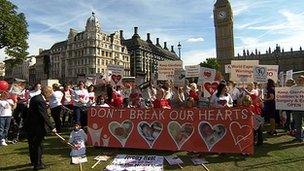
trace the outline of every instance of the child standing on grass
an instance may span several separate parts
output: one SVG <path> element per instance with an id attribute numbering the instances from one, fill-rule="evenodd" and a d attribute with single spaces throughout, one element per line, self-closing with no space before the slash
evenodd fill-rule
<path id="1" fill-rule="evenodd" d="M 71 158 L 72 157 L 76 157 L 85 156 L 86 154 L 86 150 L 85 143 L 87 140 L 87 136 L 83 129 L 81 129 L 80 123 L 76 122 L 75 122 L 73 131 L 71 132 L 69 140 L 69 144 L 70 143 L 75 146 L 74 147 L 70 153 Z"/>

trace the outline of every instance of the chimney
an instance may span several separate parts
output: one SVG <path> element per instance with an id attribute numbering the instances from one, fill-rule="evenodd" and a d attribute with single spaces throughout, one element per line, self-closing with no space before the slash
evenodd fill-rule
<path id="1" fill-rule="evenodd" d="M 164 49 L 168 50 L 167 46 L 167 42 L 164 42 Z"/>
<path id="2" fill-rule="evenodd" d="M 133 34 L 132 38 L 140 38 L 140 36 L 138 34 L 138 27 L 134 27 L 134 36 Z"/>
<path id="3" fill-rule="evenodd" d="M 159 43 L 159 38 L 156 38 L 156 46 L 161 47 L 161 45 Z"/>
<path id="4" fill-rule="evenodd" d="M 123 30 L 120 30 L 120 39 L 124 39 L 123 36 Z"/>
<path id="5" fill-rule="evenodd" d="M 39 54 L 41 54 L 43 50 L 42 48 L 39 48 Z"/>
<path id="6" fill-rule="evenodd" d="M 171 52 L 174 53 L 175 53 L 174 48 L 173 44 L 172 46 L 171 44 Z"/>
<path id="7" fill-rule="evenodd" d="M 149 43 L 153 43 L 152 42 L 150 39 L 150 33 L 147 33 L 147 40 L 145 40 Z"/>

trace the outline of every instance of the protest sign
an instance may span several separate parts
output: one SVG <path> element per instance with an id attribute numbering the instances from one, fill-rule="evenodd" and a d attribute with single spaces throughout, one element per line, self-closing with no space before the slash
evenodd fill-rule
<path id="1" fill-rule="evenodd" d="M 88 144 L 101 146 L 125 148 L 150 149 L 178 151 L 216 152 L 221 153 L 246 153 L 253 154 L 253 127 L 252 112 L 246 108 L 223 108 L 219 109 L 209 108 L 177 109 L 173 110 L 163 109 L 143 109 L 137 108 L 133 109 L 127 108 L 103 108 L 95 106 L 88 109 L 88 125 L 89 129 L 100 130 L 100 134 L 88 133 Z"/>
<path id="2" fill-rule="evenodd" d="M 121 65 L 116 65 L 110 64 L 108 65 L 107 66 L 107 71 L 109 72 L 105 73 L 111 78 L 111 82 L 113 86 L 118 85 L 122 85 L 122 80 L 124 72 L 124 67 Z"/>
<path id="3" fill-rule="evenodd" d="M 215 80 L 216 72 L 216 70 L 214 69 L 209 68 L 201 67 L 200 74 L 198 80 L 198 84 L 202 84 L 203 82 L 207 82 L 207 81 L 211 82 Z"/>
<path id="4" fill-rule="evenodd" d="M 293 70 L 290 70 L 286 71 L 286 80 L 285 78 L 286 81 L 290 79 L 293 79 Z"/>
<path id="5" fill-rule="evenodd" d="M 241 82 L 252 82 L 254 81 L 253 76 L 253 67 L 259 65 L 259 61 L 257 60 L 234 60 L 236 61 L 231 61 L 231 69 L 230 80 L 233 81 L 240 83 Z"/>
<path id="6" fill-rule="evenodd" d="M 254 82 L 261 83 L 267 83 L 267 68 L 262 66 L 254 66 L 253 69 L 253 74 Z"/>
<path id="7" fill-rule="evenodd" d="M 231 64 L 227 64 L 229 65 L 225 65 L 225 73 L 231 73 Z"/>
<path id="8" fill-rule="evenodd" d="M 284 73 L 282 70 L 279 74 L 279 79 L 280 85 L 282 88 L 285 84 L 285 80 Z"/>
<path id="9" fill-rule="evenodd" d="M 200 73 L 200 65 L 192 65 L 188 66 L 185 66 L 186 74 L 186 78 L 195 77 L 199 77 Z"/>
<path id="10" fill-rule="evenodd" d="M 86 156 L 80 156 L 76 157 L 72 157 L 72 163 L 75 164 L 79 164 L 84 163 L 88 161 Z"/>
<path id="11" fill-rule="evenodd" d="M 216 91 L 219 84 L 219 82 L 215 81 L 211 82 L 205 82 L 202 84 L 202 88 L 204 93 L 204 97 L 208 97 L 212 96 L 215 91 Z"/>
<path id="12" fill-rule="evenodd" d="M 279 66 L 277 65 L 258 65 L 262 67 L 266 67 L 267 69 L 267 79 L 271 79 L 275 82 L 279 81 L 278 80 Z"/>
<path id="13" fill-rule="evenodd" d="M 183 65 L 182 67 L 182 61 L 180 60 L 176 61 L 158 61 L 158 80 L 173 80 L 174 78 L 174 70 L 177 69 L 182 69 Z"/>
<path id="14" fill-rule="evenodd" d="M 163 158 L 162 156 L 150 155 L 145 156 L 143 155 L 128 155 L 118 154 L 114 159 L 112 163 L 105 168 L 106 171 L 133 171 L 137 170 L 154 171 L 162 171 L 163 169 Z"/>
<path id="15" fill-rule="evenodd" d="M 164 157 L 169 164 L 170 165 L 179 165 L 183 163 L 183 161 L 176 155 L 168 155 L 170 156 L 166 156 Z"/>
<path id="16" fill-rule="evenodd" d="M 185 84 L 185 70 L 183 69 L 176 69 L 174 72 L 174 84 L 177 86 L 184 86 Z"/>
<path id="17" fill-rule="evenodd" d="M 304 111 L 304 87 L 295 86 L 293 87 L 276 87 L 275 89 L 275 93 L 276 109 L 279 110 L 291 110 Z"/>
<path id="18" fill-rule="evenodd" d="M 199 165 L 206 164 L 210 163 L 204 158 L 196 157 L 192 157 L 190 158 L 194 165 Z"/>

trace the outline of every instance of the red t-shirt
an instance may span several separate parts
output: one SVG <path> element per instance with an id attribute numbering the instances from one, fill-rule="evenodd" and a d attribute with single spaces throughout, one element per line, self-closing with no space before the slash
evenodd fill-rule
<path id="1" fill-rule="evenodd" d="M 161 100 L 157 99 L 153 101 L 153 104 L 154 108 L 166 108 L 164 107 L 171 109 L 171 107 L 168 100 L 166 99 L 159 99 Z"/>
<path id="2" fill-rule="evenodd" d="M 196 101 L 200 100 L 199 99 L 199 96 L 197 92 L 193 90 L 190 90 L 189 93 L 189 97 L 191 97 Z"/>

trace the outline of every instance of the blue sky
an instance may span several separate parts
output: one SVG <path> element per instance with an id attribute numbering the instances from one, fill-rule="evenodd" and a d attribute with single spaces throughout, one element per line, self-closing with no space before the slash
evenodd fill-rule
<path id="1" fill-rule="evenodd" d="M 11 0 L 19 7 L 19 11 L 25 13 L 29 26 L 29 53 L 34 55 L 38 53 L 39 48 L 49 49 L 53 43 L 66 40 L 70 27 L 80 31 L 84 30 L 86 20 L 94 10 L 101 23 L 102 30 L 108 33 L 112 33 L 120 29 L 124 30 L 124 37 L 129 38 L 133 35 L 133 26 L 138 26 L 140 35 L 145 41 L 147 32 L 151 32 L 151 38 L 155 43 L 155 38 L 159 37 L 161 42 L 167 41 L 169 45 L 177 45 L 180 41 L 182 45 L 182 58 L 184 61 L 184 65 L 197 64 L 209 57 L 215 57 L 215 40 L 213 18 L 213 5 L 216 0 L 51 0 L 47 1 L 35 0 Z M 303 0 L 230 0 L 234 14 L 234 30 L 235 54 L 240 53 L 241 55 L 244 48 L 254 51 L 257 47 L 263 54 L 269 46 L 274 49 L 276 44 L 280 44 L 287 52 L 292 46 L 295 51 L 304 45 L 304 5 Z M 3 51 L 0 54 L 3 60 Z"/>

